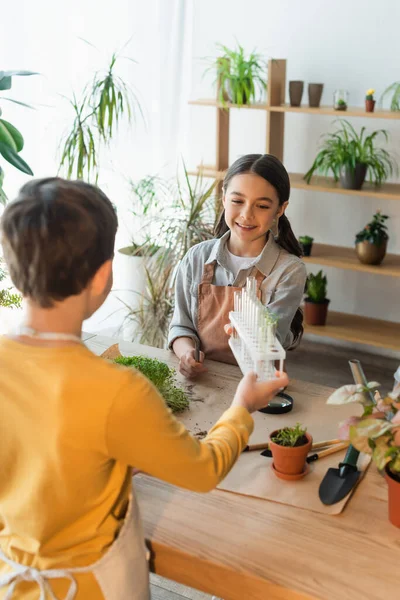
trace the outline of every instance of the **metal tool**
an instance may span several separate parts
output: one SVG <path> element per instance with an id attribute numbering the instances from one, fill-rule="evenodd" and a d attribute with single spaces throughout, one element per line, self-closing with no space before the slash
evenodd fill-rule
<path id="1" fill-rule="evenodd" d="M 337 468 L 329 468 L 320 485 L 319 492 L 320 500 L 326 505 L 332 505 L 342 500 L 353 488 L 357 483 L 360 476 L 360 472 L 357 468 L 357 463 L 359 456 L 359 452 L 350 443 L 344 459 Z M 348 361 L 356 384 L 366 385 L 367 381 L 360 362 L 356 359 Z M 373 393 L 367 392 L 370 398 L 373 402 Z"/>

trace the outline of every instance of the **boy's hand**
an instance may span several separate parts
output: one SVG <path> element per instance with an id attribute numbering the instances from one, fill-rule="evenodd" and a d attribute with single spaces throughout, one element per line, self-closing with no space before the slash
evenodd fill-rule
<path id="1" fill-rule="evenodd" d="M 287 374 L 283 372 L 276 371 L 276 375 L 277 379 L 263 382 L 258 381 L 255 373 L 247 373 L 240 382 L 237 389 L 231 406 L 242 406 L 247 409 L 249 414 L 265 407 L 274 397 L 278 392 L 288 385 L 289 380 Z"/>
<path id="2" fill-rule="evenodd" d="M 188 378 L 195 378 L 208 370 L 203 364 L 205 355 L 200 350 L 199 356 L 200 359 L 198 363 L 195 359 L 195 350 L 194 348 L 187 351 L 181 355 L 179 363 L 179 370 L 181 374 Z"/>

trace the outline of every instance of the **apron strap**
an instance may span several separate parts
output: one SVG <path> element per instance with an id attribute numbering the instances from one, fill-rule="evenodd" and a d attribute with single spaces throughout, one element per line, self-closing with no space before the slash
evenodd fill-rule
<path id="1" fill-rule="evenodd" d="M 203 284 L 212 284 L 214 277 L 214 276 L 216 261 L 211 262 L 213 263 L 204 264 L 202 277 L 201 282 Z"/>
<path id="2" fill-rule="evenodd" d="M 66 578 L 70 580 L 70 587 L 64 600 L 74 600 L 77 592 L 77 583 L 73 576 L 69 570 L 61 569 L 56 569 L 40 570 L 30 567 L 22 565 L 8 558 L 4 553 L 0 551 L 0 559 L 13 568 L 12 572 L 0 575 L 0 588 L 9 586 L 6 594 L 4 600 L 11 600 L 16 586 L 23 581 L 36 581 L 40 591 L 39 600 L 45 600 L 48 595 L 53 600 L 59 600 L 54 594 L 48 582 L 49 579 L 53 579 Z"/>

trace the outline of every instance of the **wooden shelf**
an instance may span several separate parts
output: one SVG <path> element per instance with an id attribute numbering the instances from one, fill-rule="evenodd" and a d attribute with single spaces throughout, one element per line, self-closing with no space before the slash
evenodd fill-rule
<path id="1" fill-rule="evenodd" d="M 310 184 L 307 184 L 303 174 L 295 173 L 290 173 L 290 180 L 292 189 L 301 189 L 313 192 L 316 191 L 327 193 L 335 193 L 350 196 L 363 196 L 381 199 L 400 200 L 400 184 L 394 183 L 385 183 L 380 186 L 376 186 L 366 181 L 361 190 L 351 190 L 340 187 L 340 182 L 335 182 L 333 178 L 319 176 L 315 176 L 311 179 Z M 211 166 L 199 167 L 195 170 L 188 173 L 195 176 L 200 175 L 204 177 L 215 179 L 219 181 L 224 179 L 226 171 L 218 171 Z"/>
<path id="2" fill-rule="evenodd" d="M 305 324 L 305 332 L 314 335 L 350 341 L 352 342 L 400 351 L 400 323 L 397 323 L 342 313 L 329 311 L 327 323 L 325 326 L 310 326 Z"/>
<path id="3" fill-rule="evenodd" d="M 340 111 L 336 110 L 331 106 L 321 106 L 317 108 L 312 108 L 307 106 L 293 107 L 287 104 L 274 106 L 269 105 L 265 103 L 258 103 L 242 105 L 234 104 L 228 102 L 224 104 L 214 99 L 206 99 L 191 100 L 189 104 L 193 105 L 214 107 L 219 108 L 241 108 L 253 110 L 263 110 L 273 112 L 287 112 L 327 116 L 335 116 L 339 118 L 354 117 L 361 117 L 377 119 L 387 119 L 400 120 L 400 111 L 378 110 L 372 112 L 366 112 L 363 107 L 350 107 L 345 111 Z"/>
<path id="4" fill-rule="evenodd" d="M 243 105 L 233 104 L 229 102 L 224 103 L 220 102 L 215 99 L 200 99 L 196 100 L 189 101 L 189 104 L 193 105 L 214 107 L 215 108 L 236 108 L 240 109 L 241 108 L 253 110 L 262 110 L 266 111 L 270 107 L 265 103 L 259 103 L 249 104 Z"/>
<path id="5" fill-rule="evenodd" d="M 385 183 L 380 186 L 376 186 L 366 181 L 361 190 L 351 190 L 340 187 L 340 182 L 335 182 L 334 178 L 318 176 L 313 176 L 309 185 L 304 179 L 304 175 L 297 173 L 291 173 L 290 176 L 291 187 L 297 189 L 301 189 L 309 191 L 316 191 L 340 194 L 354 196 L 364 196 L 376 198 L 396 200 L 400 200 L 400 184 L 396 183 Z"/>
<path id="6" fill-rule="evenodd" d="M 360 263 L 356 255 L 355 249 L 351 248 L 314 243 L 312 249 L 312 256 L 303 258 L 304 262 L 311 264 L 315 264 L 334 267 L 347 270 L 351 270 L 386 276 L 400 277 L 400 255 L 387 254 L 382 264 L 377 266 L 373 265 L 368 265 Z"/>

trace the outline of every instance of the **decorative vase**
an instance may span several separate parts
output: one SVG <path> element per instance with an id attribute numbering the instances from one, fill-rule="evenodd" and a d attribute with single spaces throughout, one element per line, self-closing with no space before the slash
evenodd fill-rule
<path id="1" fill-rule="evenodd" d="M 278 432 L 278 429 L 270 434 L 269 447 L 272 453 L 274 470 L 278 476 L 290 476 L 287 478 L 293 478 L 305 474 L 306 458 L 311 449 L 312 443 L 312 436 L 306 432 L 304 437 L 305 437 L 307 441 L 301 445 L 292 447 L 279 445 L 271 440 Z"/>
<path id="2" fill-rule="evenodd" d="M 307 257 L 311 256 L 311 253 L 313 244 L 312 242 L 308 244 L 301 243 L 301 246 L 303 250 L 303 256 Z"/>
<path id="3" fill-rule="evenodd" d="M 293 107 L 300 107 L 304 88 L 304 81 L 289 81 L 289 89 L 290 105 Z"/>
<path id="4" fill-rule="evenodd" d="M 357 256 L 361 263 L 366 264 L 373 265 L 377 265 L 381 264 L 385 256 L 387 247 L 387 238 L 379 245 L 377 245 L 365 240 L 356 243 L 356 250 Z"/>
<path id="5" fill-rule="evenodd" d="M 365 104 L 366 112 L 374 112 L 375 102 L 375 100 L 365 100 Z"/>
<path id="6" fill-rule="evenodd" d="M 336 110 L 343 111 L 347 110 L 348 104 L 348 98 L 349 94 L 348 94 L 347 90 L 336 90 L 334 93 L 334 109 Z"/>
<path id="7" fill-rule="evenodd" d="M 388 486 L 388 502 L 389 520 L 395 527 L 400 527 L 400 477 L 396 477 L 389 469 L 387 465 L 385 468 L 385 478 L 387 482 Z"/>
<path id="8" fill-rule="evenodd" d="M 304 302 L 304 312 L 305 320 L 308 325 L 319 326 L 325 326 L 327 318 L 328 308 L 330 300 L 326 299 L 322 302 L 317 303 L 312 301 L 307 297 Z"/>
<path id="9" fill-rule="evenodd" d="M 340 175 L 340 183 L 344 189 L 359 190 L 361 189 L 366 177 L 367 170 L 367 166 L 362 163 L 356 163 L 355 169 L 350 169 L 347 165 L 342 169 Z"/>
<path id="10" fill-rule="evenodd" d="M 324 84 L 309 83 L 308 86 L 309 106 L 312 107 L 318 108 L 320 105 Z"/>

